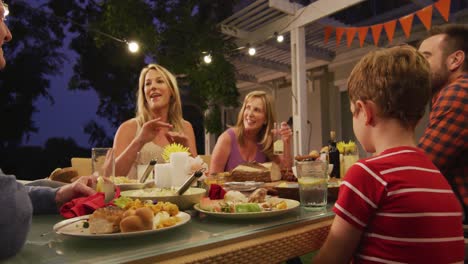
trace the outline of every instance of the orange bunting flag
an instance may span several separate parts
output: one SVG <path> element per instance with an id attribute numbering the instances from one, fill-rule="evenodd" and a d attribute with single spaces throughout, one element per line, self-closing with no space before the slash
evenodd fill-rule
<path id="1" fill-rule="evenodd" d="M 338 47 L 341 41 L 342 36 L 345 30 L 345 28 L 339 27 L 337 27 L 336 30 L 336 44 Z"/>
<path id="2" fill-rule="evenodd" d="M 358 35 L 360 46 L 361 47 L 362 47 L 368 31 L 369 27 L 359 27 L 358 30 Z"/>
<path id="3" fill-rule="evenodd" d="M 432 18 L 433 6 L 431 5 L 429 6 L 424 8 L 416 12 L 416 13 L 418 17 L 421 21 L 427 30 L 429 30 L 431 27 Z"/>
<path id="4" fill-rule="evenodd" d="M 327 44 L 330 36 L 331 36 L 331 35 L 333 31 L 333 27 L 331 26 L 326 26 L 325 29 L 325 44 Z"/>
<path id="5" fill-rule="evenodd" d="M 444 19 L 448 22 L 449 19 L 450 9 L 451 0 L 440 0 L 435 3 L 434 4 L 434 5 Z"/>
<path id="6" fill-rule="evenodd" d="M 396 25 L 396 20 L 394 20 L 384 23 L 384 27 L 386 32 L 387 37 L 390 43 L 392 43 L 395 31 Z"/>
<path id="7" fill-rule="evenodd" d="M 413 14 L 410 14 L 399 19 L 399 21 L 402 27 L 406 37 L 407 38 L 411 37 L 410 36 L 412 25 L 413 20 L 414 16 L 414 12 Z"/>
<path id="8" fill-rule="evenodd" d="M 383 26 L 383 24 L 378 24 L 371 26 L 371 29 L 374 41 L 375 46 L 378 46 L 378 44 L 380 36 Z"/>
<path id="9" fill-rule="evenodd" d="M 350 47 L 356 33 L 357 29 L 356 27 L 350 27 L 346 29 L 347 41 L 347 47 Z"/>

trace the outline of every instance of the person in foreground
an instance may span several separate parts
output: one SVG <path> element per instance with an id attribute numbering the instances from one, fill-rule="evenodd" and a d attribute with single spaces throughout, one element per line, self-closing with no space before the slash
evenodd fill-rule
<path id="1" fill-rule="evenodd" d="M 82 196 L 92 195 L 96 192 L 89 187 L 94 183 L 91 177 L 83 177 L 71 184 L 66 185 L 60 188 L 56 188 L 33 186 L 24 186 L 16 181 L 16 177 L 12 175 L 5 175 L 0 168 L 0 210 L 2 213 L 0 217 L 0 260 L 13 256 L 21 249 L 25 242 L 28 233 L 32 218 L 32 214 L 57 213 L 60 205 L 73 199 Z M 4 68 L 6 64 L 2 49 L 3 43 L 11 40 L 12 36 L 5 22 L 5 6 L 3 2 L 0 2 L 0 70 Z"/>
<path id="2" fill-rule="evenodd" d="M 432 73 L 432 103 L 428 126 L 419 142 L 419 147 L 425 151 L 448 180 L 464 209 L 464 224 L 468 226 L 468 117 L 468 25 L 449 24 L 432 28 L 428 38 L 421 43 L 419 50 L 426 58 L 430 65 Z"/>
<path id="3" fill-rule="evenodd" d="M 25 242 L 28 233 L 32 218 L 32 214 L 57 214 L 60 207 L 65 203 L 70 201 L 75 198 L 92 195 L 97 192 L 90 187 L 96 184 L 95 177 L 83 176 L 73 183 L 65 185 L 59 188 L 54 188 L 42 186 L 24 186 L 16 181 L 15 175 L 6 175 L 0 170 L 0 205 L 0 209 L 3 213 L 0 217 L 0 234 L 2 234 L 0 241 L 0 260 L 10 257 L 19 252 Z"/>
<path id="4" fill-rule="evenodd" d="M 271 161 L 282 165 L 279 167 L 288 168 L 292 167 L 291 142 L 292 131 L 286 122 L 281 122 L 281 127 L 278 132 L 274 127 L 275 119 L 273 100 L 268 94 L 262 91 L 253 91 L 246 95 L 243 104 L 239 113 L 235 127 L 230 128 L 219 137 L 213 150 L 210 167 L 210 173 L 217 173 L 231 170 L 240 164 L 255 161 L 261 163 Z M 283 141 L 284 150 L 282 155 L 273 155 L 274 132 L 280 134 Z"/>
<path id="5" fill-rule="evenodd" d="M 414 130 L 417 123 L 423 115 L 426 104 L 430 97 L 430 73 L 429 64 L 423 56 L 410 46 L 399 46 L 371 52 L 362 58 L 352 71 L 348 81 L 348 88 L 353 119 L 353 129 L 357 138 L 367 152 L 376 153 L 374 157 L 360 160 L 349 169 L 340 188 L 339 196 L 333 210 L 336 214 L 328 236 L 313 263 L 389 263 L 463 263 L 464 255 L 464 243 L 461 219 L 462 215 L 461 207 L 446 179 L 426 155 L 416 147 L 414 140 Z"/>
<path id="6" fill-rule="evenodd" d="M 132 179 L 137 177 L 135 166 L 135 162 L 142 164 L 148 164 L 152 159 L 156 158 L 159 163 L 163 163 L 162 153 L 165 146 L 171 143 L 176 142 L 188 148 L 192 156 L 197 156 L 194 131 L 192 125 L 182 117 L 182 108 L 178 85 L 176 79 L 168 70 L 161 66 L 156 64 L 150 64 L 142 69 L 139 80 L 139 85 L 137 93 L 137 110 L 136 117 L 126 121 L 119 127 L 114 139 L 114 148 L 116 160 L 116 175 L 125 175 Z"/>

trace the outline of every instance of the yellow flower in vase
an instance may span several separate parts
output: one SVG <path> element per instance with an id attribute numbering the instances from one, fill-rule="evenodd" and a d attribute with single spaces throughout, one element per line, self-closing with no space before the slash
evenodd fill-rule
<path id="1" fill-rule="evenodd" d="M 163 148 L 164 149 L 162 155 L 162 156 L 166 163 L 170 162 L 170 157 L 171 153 L 182 152 L 186 152 L 190 154 L 189 148 L 182 145 L 178 143 L 172 143 Z"/>
<path id="2" fill-rule="evenodd" d="M 341 154 L 343 154 L 346 148 L 346 143 L 343 141 L 341 141 L 337 143 L 337 148 Z"/>

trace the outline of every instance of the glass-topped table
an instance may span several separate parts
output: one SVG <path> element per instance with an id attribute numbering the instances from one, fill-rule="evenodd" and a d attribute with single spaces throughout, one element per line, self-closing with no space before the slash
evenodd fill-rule
<path id="1" fill-rule="evenodd" d="M 132 262 L 143 263 L 156 262 L 160 263 L 169 262 L 177 263 L 210 261 L 214 263 L 226 262 L 233 263 L 272 262 L 278 262 L 313 251 L 319 248 L 326 237 L 334 215 L 330 205 L 326 210 L 318 212 L 307 211 L 300 207 L 283 215 L 275 216 L 270 218 L 250 219 L 226 219 L 200 214 L 195 211 L 189 211 L 192 215 L 190 222 L 177 228 L 144 236 L 131 238 L 98 239 L 74 238 L 55 234 L 52 229 L 53 225 L 64 219 L 58 215 L 44 215 L 34 216 L 26 244 L 17 256 L 7 260 L 6 263 L 115 263 Z"/>

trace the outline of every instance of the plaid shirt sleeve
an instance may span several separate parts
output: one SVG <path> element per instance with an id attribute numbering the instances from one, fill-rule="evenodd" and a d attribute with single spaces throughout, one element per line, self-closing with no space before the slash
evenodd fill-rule
<path id="1" fill-rule="evenodd" d="M 452 167 L 456 166 L 454 157 L 458 157 L 467 146 L 468 138 L 468 123 L 467 119 L 468 113 L 468 75 L 467 74 L 450 85 L 445 87 L 440 91 L 438 96 L 433 103 L 429 123 L 422 138 L 420 139 L 419 146 L 422 149 L 429 155 L 435 165 L 443 172 Z"/>
<path id="2" fill-rule="evenodd" d="M 432 160 L 435 165 L 439 168 L 453 188 L 455 193 L 462 204 L 465 216 L 464 224 L 468 224 L 468 141 L 468 74 L 465 73 L 449 85 L 443 88 L 434 99 L 428 125 L 423 136 L 420 140 L 419 145 Z"/>

